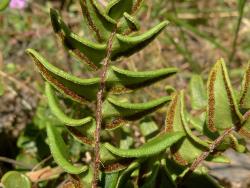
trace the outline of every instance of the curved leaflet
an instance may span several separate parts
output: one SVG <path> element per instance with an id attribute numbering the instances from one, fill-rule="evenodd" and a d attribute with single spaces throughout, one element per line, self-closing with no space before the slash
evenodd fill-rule
<path id="1" fill-rule="evenodd" d="M 133 4 L 133 0 L 112 0 L 112 2 L 111 0 L 107 6 L 106 11 L 106 12 L 110 17 L 116 20 L 122 17 L 125 12 L 130 13 L 132 12 Z"/>
<path id="2" fill-rule="evenodd" d="M 218 131 L 220 132 L 233 126 L 233 125 L 237 126 L 242 120 L 242 116 L 239 111 L 238 107 L 229 78 L 223 58 L 217 61 L 210 74 L 207 86 L 208 95 L 207 118 L 207 126 L 210 131 L 214 132 Z"/>
<path id="3" fill-rule="evenodd" d="M 88 101 L 94 100 L 98 89 L 100 79 L 98 78 L 82 79 L 74 76 L 58 68 L 51 64 L 42 56 L 39 53 L 32 49 L 28 49 L 27 52 L 32 58 L 43 77 L 53 86 L 62 93 L 73 100 L 78 101 L 76 102 L 84 103 Z"/>
<path id="4" fill-rule="evenodd" d="M 242 83 L 240 98 L 239 102 L 240 108 L 245 109 L 245 110 L 250 109 L 250 63 L 249 61 L 247 68 L 247 69 L 244 76 Z"/>
<path id="5" fill-rule="evenodd" d="M 138 20 L 126 12 L 123 15 L 123 16 L 120 20 L 117 27 L 117 33 L 125 35 L 128 35 L 132 33 L 133 32 L 139 31 L 140 27 L 140 24 Z"/>
<path id="6" fill-rule="evenodd" d="M 171 97 L 167 96 L 159 99 L 156 99 L 149 102 L 143 103 L 135 103 L 121 102 L 113 97 L 109 97 L 104 103 L 103 110 L 103 116 L 104 118 L 113 117 L 118 117 L 131 118 L 136 117 L 140 118 L 142 116 L 139 114 L 143 114 L 144 115 L 151 112 L 151 111 L 156 109 L 160 107 L 171 100 Z"/>
<path id="7" fill-rule="evenodd" d="M 115 147 L 108 143 L 105 143 L 104 145 L 109 151 L 118 156 L 128 158 L 134 158 L 147 157 L 158 154 L 161 152 L 165 150 L 173 144 L 182 139 L 184 135 L 184 134 L 180 132 L 177 132 L 173 133 L 165 133 L 158 136 L 150 140 L 139 148 L 131 149 L 120 149 Z"/>
<path id="8" fill-rule="evenodd" d="M 206 108 L 207 103 L 207 99 L 205 87 L 201 76 L 199 75 L 194 74 L 191 78 L 190 85 L 191 101 L 192 108 L 196 110 L 202 109 Z"/>
<path id="9" fill-rule="evenodd" d="M 241 111 L 244 113 L 250 110 L 250 62 L 249 62 L 243 79 L 242 84 L 240 95 L 239 104 Z M 249 117 L 243 122 L 242 122 L 243 124 L 239 131 L 240 134 L 249 138 L 250 138 L 250 117 Z"/>
<path id="10" fill-rule="evenodd" d="M 61 107 L 59 107 L 58 99 L 56 98 L 56 94 L 55 94 L 51 85 L 47 82 L 46 81 L 45 89 L 45 93 L 47 97 L 49 106 L 53 114 L 62 122 L 69 126 L 81 126 L 92 121 L 92 117 L 88 117 L 81 119 L 74 119 L 70 117 L 67 116 L 61 109 Z"/>
<path id="11" fill-rule="evenodd" d="M 99 42 L 104 42 L 108 40 L 111 33 L 115 27 L 116 25 L 116 21 L 109 17 L 105 12 L 101 11 L 101 10 L 96 1 L 97 0 L 79 0 L 81 5 L 83 15 L 90 29 L 90 30 L 94 31 L 96 38 Z"/>
<path id="12" fill-rule="evenodd" d="M 146 71 L 138 72 L 121 69 L 117 67 L 114 66 L 113 65 L 106 81 L 112 83 L 112 87 L 111 85 L 112 91 L 114 93 L 119 93 L 122 91 L 137 89 L 139 88 L 148 86 L 154 83 L 171 76 L 176 73 L 179 70 L 175 68 L 168 68 L 150 71 Z M 119 86 L 123 89 L 116 89 L 119 88 Z"/>
<path id="13" fill-rule="evenodd" d="M 49 124 L 47 124 L 46 127 L 48 138 L 49 147 L 53 157 L 57 164 L 67 172 L 71 174 L 79 174 L 87 170 L 87 166 L 76 166 L 70 163 L 69 160 L 69 155 L 67 147 L 62 137 L 56 128 L 56 127 Z"/>
<path id="14" fill-rule="evenodd" d="M 130 176 L 136 169 L 140 167 L 140 160 L 138 160 L 134 161 L 134 162 L 130 164 L 130 166 L 121 173 L 118 179 L 117 183 L 116 188 L 124 188 L 122 187 L 126 186 L 127 183 L 129 178 L 130 178 Z"/>
<path id="15" fill-rule="evenodd" d="M 105 177 L 104 188 L 116 188 L 116 186 L 119 176 L 119 172 L 114 172 L 116 173 L 105 173 Z"/>
<path id="16" fill-rule="evenodd" d="M 111 60 L 114 60 L 122 56 L 129 56 L 144 48 L 146 46 L 151 42 L 152 42 L 154 38 L 160 34 L 163 29 L 167 26 L 169 22 L 168 21 L 164 21 L 146 32 L 137 36 L 129 36 L 118 34 L 116 34 L 117 40 L 118 41 L 114 41 L 114 44 L 112 50 L 112 56 Z"/>
<path id="17" fill-rule="evenodd" d="M 176 93 L 173 97 L 172 101 L 169 106 L 167 111 L 167 115 L 165 125 L 165 131 L 168 132 L 173 132 L 180 131 L 184 133 L 185 133 L 185 137 L 182 142 L 179 142 L 175 144 L 171 147 L 171 152 L 173 156 L 177 163 L 184 166 L 189 164 L 193 162 L 202 152 L 208 149 L 209 145 L 198 137 L 194 135 L 190 129 L 189 124 L 188 126 L 185 113 L 184 98 L 184 93 L 183 91 L 180 93 Z M 192 155 L 189 154 L 192 153 Z"/>
<path id="18" fill-rule="evenodd" d="M 51 21 L 53 28 L 55 32 L 61 40 L 63 44 L 69 51 L 72 55 L 81 61 L 88 64 L 92 69 L 97 69 L 101 66 L 100 62 L 104 59 L 106 52 L 106 44 L 103 44 L 95 43 L 86 39 L 85 39 L 70 31 L 69 27 L 64 23 L 59 15 L 56 10 L 52 9 L 50 11 Z"/>

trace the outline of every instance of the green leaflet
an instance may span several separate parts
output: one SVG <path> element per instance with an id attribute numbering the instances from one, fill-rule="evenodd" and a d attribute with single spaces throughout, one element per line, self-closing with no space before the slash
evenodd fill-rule
<path id="1" fill-rule="evenodd" d="M 56 67 L 49 63 L 46 59 L 33 49 L 28 49 L 27 52 L 33 59 L 36 65 L 43 76 L 46 80 L 58 90 L 68 97 L 78 102 L 83 103 L 94 100 L 96 96 L 97 91 L 99 87 L 99 78 L 82 79 L 74 76 Z M 112 67 L 107 79 L 107 86 L 114 89 L 112 89 L 114 93 L 120 93 L 124 90 L 132 89 L 136 89 L 140 87 L 144 87 L 162 79 L 172 75 L 177 71 L 175 68 L 171 68 L 163 69 L 155 71 L 135 72 Z M 119 87 L 124 89 L 117 89 Z"/>
<path id="2" fill-rule="evenodd" d="M 117 183 L 119 176 L 119 172 L 114 172 L 116 173 L 105 173 L 104 176 L 105 177 L 104 180 L 104 186 L 101 187 L 108 188 L 116 188 Z"/>
<path id="3" fill-rule="evenodd" d="M 216 154 L 212 156 L 208 156 L 206 160 L 206 161 L 210 161 L 216 163 L 221 163 L 230 164 L 231 162 L 231 161 L 227 156 L 220 154 Z"/>
<path id="4" fill-rule="evenodd" d="M 236 151 L 240 153 L 244 153 L 246 151 L 246 147 L 240 143 L 239 144 L 239 140 L 232 134 L 229 135 L 229 136 L 231 143 L 231 147 Z"/>
<path id="5" fill-rule="evenodd" d="M 31 188 L 32 186 L 30 181 L 28 177 L 21 173 L 16 171 L 10 171 L 5 174 L 4 175 L 1 180 L 1 182 L 4 186 L 4 188 Z"/>
<path id="6" fill-rule="evenodd" d="M 118 93 L 122 91 L 137 89 L 139 88 L 148 86 L 156 82 L 166 78 L 173 75 L 174 74 L 179 70 L 175 68 L 167 68 L 158 70 L 150 71 L 137 72 L 121 69 L 114 66 L 112 66 L 111 69 L 112 71 L 109 72 L 107 80 L 106 79 L 109 88 L 110 83 L 113 87 L 113 91 L 115 94 L 118 90 Z M 119 85 L 121 89 L 116 90 L 118 86 L 119 89 Z"/>
<path id="7" fill-rule="evenodd" d="M 191 129 L 190 128 L 186 119 L 185 108 L 184 100 L 185 102 L 184 95 L 184 91 L 181 91 L 180 95 L 181 105 L 180 103 L 181 107 L 181 118 L 183 126 L 184 129 L 187 135 L 195 142 L 199 144 L 205 148 L 207 149 L 209 148 L 209 144 L 198 137 L 192 133 Z"/>
<path id="8" fill-rule="evenodd" d="M 100 63 L 105 56 L 106 52 L 106 44 L 98 44 L 85 39 L 71 32 L 67 25 L 62 21 L 58 14 L 55 10 L 51 9 L 51 20 L 55 33 L 57 33 L 59 37 L 66 48 L 69 49 L 69 52 L 78 59 L 85 62 L 94 69 L 98 69 L 101 65 Z M 139 29 L 139 25 L 135 18 L 125 12 L 121 21 L 118 27 L 118 32 L 126 35 L 118 34 L 116 35 L 112 49 L 112 60 L 116 59 L 122 56 L 128 56 L 140 50 L 150 43 L 166 26 L 168 23 L 167 21 L 163 22 L 151 29 L 145 33 L 138 36 L 125 36 L 132 31 L 136 31 Z M 100 9 L 95 1 L 96 0 L 82 0 L 81 3 L 83 11 L 91 27 L 99 37 L 100 39 L 99 41 L 106 41 L 110 35 L 114 26 L 109 26 L 116 23 L 112 19 L 103 13 L 101 13 Z M 93 21 L 92 14 L 100 18 L 100 14 L 107 21 L 96 21 L 101 25 L 105 26 L 107 28 L 103 29 L 103 28 L 99 30 L 95 23 Z M 113 28 L 105 34 L 105 39 L 101 39 L 101 37 L 100 31 L 107 31 L 109 27 Z M 94 11 L 90 11 L 86 9 L 88 5 L 92 7 Z M 98 16 L 97 14 L 93 12 L 98 12 Z"/>
<path id="9" fill-rule="evenodd" d="M 1 0 L 0 3 L 0 11 L 1 11 L 5 10 L 8 6 L 10 2 L 10 0 Z"/>
<path id="10" fill-rule="evenodd" d="M 108 143 L 105 143 L 104 145 L 109 151 L 118 156 L 128 158 L 134 158 L 147 157 L 158 154 L 163 151 L 165 150 L 173 144 L 180 140 L 182 137 L 183 139 L 184 134 L 180 132 L 177 132 L 173 133 L 165 133 L 157 136 L 152 139 L 140 147 L 139 148 L 131 149 L 120 149 L 115 147 Z"/>
<path id="11" fill-rule="evenodd" d="M 122 17 L 125 12 L 130 13 L 132 12 L 133 4 L 133 0 L 111 0 L 107 6 L 106 11 L 107 14 L 112 18 L 116 20 Z"/>
<path id="12" fill-rule="evenodd" d="M 155 122 L 152 118 L 146 116 L 146 117 L 143 118 L 140 122 L 139 127 L 142 134 L 146 139 L 147 140 L 153 136 L 158 132 L 159 128 Z"/>
<path id="13" fill-rule="evenodd" d="M 245 109 L 245 110 L 250 109 L 250 63 L 249 61 L 246 72 L 243 79 L 242 84 L 240 98 L 239 102 L 240 108 Z"/>
<path id="14" fill-rule="evenodd" d="M 159 172 L 160 166 L 160 162 L 158 161 L 156 161 L 153 166 L 154 167 L 150 167 L 152 168 L 150 176 L 146 178 L 146 182 L 140 187 L 143 188 L 148 188 L 157 187 L 157 182 L 156 184 L 157 178 L 157 176 Z"/>
<path id="15" fill-rule="evenodd" d="M 74 76 L 60 69 L 59 69 L 51 64 L 42 56 L 39 53 L 32 49 L 28 49 L 27 52 L 33 59 L 40 72 L 45 79 L 53 86 L 62 93 L 73 100 L 82 103 L 84 103 L 88 101 L 94 100 L 99 86 L 99 78 L 82 79 Z"/>
<path id="16" fill-rule="evenodd" d="M 123 16 L 120 20 L 117 27 L 117 33 L 125 35 L 128 35 L 132 33 L 133 32 L 139 31 L 140 27 L 140 24 L 138 20 L 129 14 L 125 12 L 123 15 Z"/>
<path id="17" fill-rule="evenodd" d="M 96 39 L 100 42 L 104 42 L 108 40 L 112 31 L 113 31 L 116 25 L 116 21 L 114 20 L 110 17 L 104 12 L 101 9 L 96 1 L 97 0 L 79 0 L 81 5 L 83 15 L 90 29 L 95 33 Z"/>
<path id="18" fill-rule="evenodd" d="M 188 114 L 189 118 L 188 116 L 188 122 L 198 131 L 203 134 L 205 132 L 204 128 L 206 123 L 206 113 L 204 112 L 202 113 L 198 116 L 196 117 L 191 116 L 193 115 Z"/>
<path id="19" fill-rule="evenodd" d="M 79 143 L 83 144 L 83 143 L 91 147 L 95 146 L 94 145 L 94 133 L 96 124 L 94 120 L 91 121 L 83 126 L 79 127 L 65 126 L 65 127 L 68 131 Z"/>
<path id="20" fill-rule="evenodd" d="M 92 181 L 94 172 L 93 168 L 90 166 L 86 172 L 85 170 L 85 172 L 78 175 L 79 178 L 81 183 L 79 184 L 82 184 L 78 187 L 88 188 L 91 188 Z M 75 186 L 71 187 L 73 188 L 77 187 Z M 72 186 L 67 187 L 69 188 Z"/>
<path id="21" fill-rule="evenodd" d="M 242 84 L 240 98 L 239 103 L 240 107 L 242 110 L 244 112 L 250 109 L 250 101 L 249 103 L 250 97 L 250 63 L 249 61 L 246 72 L 243 79 Z M 242 127 L 240 128 L 239 133 L 244 136 L 248 138 L 250 138 L 250 118 L 249 116 L 245 122 L 244 122 Z"/>
<path id="22" fill-rule="evenodd" d="M 48 141 L 50 149 L 51 152 L 53 157 L 57 164 L 67 172 L 71 174 L 79 174 L 87 170 L 87 166 L 75 166 L 69 162 L 69 155 L 66 144 L 65 143 L 62 137 L 59 132 L 58 132 L 56 127 L 49 124 L 47 124 L 46 128 L 48 137 Z"/>
<path id="23" fill-rule="evenodd" d="M 140 164 L 140 162 L 141 161 L 137 160 L 133 162 L 133 164 L 132 162 L 130 166 L 121 173 L 117 182 L 116 188 L 122 188 L 126 187 L 127 184 L 129 179 L 130 179 L 131 174 L 138 168 L 139 168 Z"/>
<path id="24" fill-rule="evenodd" d="M 172 153 L 175 160 L 181 165 L 186 165 L 193 162 L 204 150 L 208 148 L 208 144 L 193 134 L 188 125 L 187 124 L 186 118 L 184 112 L 184 93 L 183 91 L 180 93 L 176 93 L 173 97 L 172 101 L 169 106 L 167 112 L 167 114 L 165 126 L 166 126 L 165 131 L 168 132 L 173 132 L 180 131 L 185 133 L 186 135 L 182 142 L 177 143 L 171 147 L 171 153 Z M 192 153 L 192 155 L 189 154 Z"/>
<path id="25" fill-rule="evenodd" d="M 187 150 L 189 149 L 189 152 L 192 151 L 192 153 L 196 153 L 198 157 L 204 150 L 208 150 L 209 148 L 209 141 L 205 141 L 201 139 L 192 132 L 188 124 L 188 122 L 186 118 L 185 106 L 184 101 L 185 101 L 184 96 L 184 91 L 181 91 L 180 96 L 181 104 L 181 110 L 180 114 L 183 127 L 188 139 L 187 143 L 185 143 L 185 140 L 183 142 L 181 147 L 183 147 L 178 150 L 178 154 L 176 155 L 178 158 L 178 155 L 189 163 L 193 162 L 194 158 L 190 160 L 190 159 L 186 158 L 189 154 Z M 207 161 L 228 163 L 229 162 L 227 158 L 225 156 L 221 155 L 211 155 L 206 159 Z M 187 148 L 185 152 L 185 147 Z M 188 140 L 189 141 L 189 145 L 188 143 Z"/>
<path id="26" fill-rule="evenodd" d="M 105 144 L 101 144 L 100 149 L 100 155 L 101 161 L 103 165 L 103 169 L 106 174 L 115 173 L 117 173 L 127 168 L 131 162 L 131 159 L 125 159 L 115 155 L 108 150 L 104 145 Z"/>
<path id="27" fill-rule="evenodd" d="M 213 132 L 218 131 L 223 131 L 226 129 L 238 124 L 240 121 L 241 123 L 242 116 L 239 111 L 233 91 L 229 78 L 225 64 L 223 58 L 217 61 L 210 74 L 207 86 L 208 95 L 207 118 L 207 126 L 209 130 Z"/>
<path id="28" fill-rule="evenodd" d="M 191 101 L 192 108 L 196 110 L 202 109 L 206 108 L 207 104 L 207 99 L 205 89 L 205 87 L 201 76 L 199 75 L 194 74 L 191 78 L 190 85 Z"/>
<path id="29" fill-rule="evenodd" d="M 243 124 L 242 128 L 241 129 L 240 127 L 239 134 L 244 136 L 248 138 L 250 138 L 250 118 L 248 118 Z"/>
<path id="30" fill-rule="evenodd" d="M 74 119 L 70 117 L 65 114 L 64 113 L 59 105 L 58 100 L 55 93 L 54 92 L 52 86 L 47 82 L 46 81 L 45 89 L 45 93 L 47 97 L 49 106 L 52 112 L 60 121 L 69 126 L 80 126 L 90 122 L 91 120 L 92 122 L 92 117 L 88 117 L 81 119 Z"/>
<path id="31" fill-rule="evenodd" d="M 122 56 L 129 56 L 137 52 L 142 49 L 150 43 L 155 37 L 159 35 L 168 24 L 170 22 L 166 21 L 163 21 L 163 22 L 157 25 L 151 29 L 144 33 L 137 36 L 125 36 L 127 35 L 116 34 L 117 41 L 114 41 L 113 47 L 112 50 L 112 56 L 111 60 L 114 60 Z"/>
<path id="32" fill-rule="evenodd" d="M 101 143 L 100 150 L 100 156 L 102 163 L 110 163 L 108 164 L 116 162 L 116 161 L 120 158 L 118 157 L 113 154 L 102 144 Z"/>
<path id="33" fill-rule="evenodd" d="M 63 44 L 69 51 L 72 55 L 81 61 L 88 64 L 91 68 L 96 69 L 100 67 L 101 66 L 100 62 L 102 61 L 105 56 L 106 52 L 106 44 L 98 44 L 83 38 L 74 33 L 71 32 L 68 26 L 64 23 L 59 15 L 56 10 L 52 9 L 50 11 L 51 21 L 54 31 L 58 36 L 61 40 Z"/>
<path id="34" fill-rule="evenodd" d="M 138 119 L 146 114 L 150 113 L 156 109 L 160 107 L 171 100 L 171 97 L 167 96 L 166 97 L 162 97 L 158 99 L 153 100 L 149 102 L 143 103 L 133 103 L 121 102 L 113 97 L 110 97 L 104 102 L 103 107 L 103 116 L 104 118 L 117 117 L 123 117 L 127 119 L 133 118 Z"/>

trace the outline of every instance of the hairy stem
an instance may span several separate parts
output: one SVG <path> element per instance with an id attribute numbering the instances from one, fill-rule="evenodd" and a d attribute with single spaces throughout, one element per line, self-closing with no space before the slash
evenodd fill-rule
<path id="1" fill-rule="evenodd" d="M 96 117 L 96 123 L 95 138 L 95 142 L 94 155 L 95 153 L 94 160 L 94 175 L 92 184 L 92 188 L 97 188 L 98 186 L 99 173 L 100 161 L 100 136 L 102 120 L 102 109 L 103 97 L 105 89 L 105 81 L 107 72 L 109 65 L 111 55 L 112 51 L 112 46 L 114 37 L 117 29 L 115 28 L 110 37 L 108 41 L 107 50 L 107 54 L 103 64 L 103 67 L 101 71 L 100 78 L 100 85 L 99 90 L 97 94 Z"/>
<path id="2" fill-rule="evenodd" d="M 209 155 L 211 153 L 220 145 L 225 138 L 227 136 L 231 134 L 236 128 L 234 126 L 229 129 L 228 129 L 221 135 L 209 146 L 209 150 L 202 153 L 192 164 L 189 168 L 189 169 L 185 175 L 184 176 L 182 180 L 183 183 L 196 169 Z"/>
<path id="3" fill-rule="evenodd" d="M 240 122 L 238 123 L 229 129 L 228 129 L 215 140 L 214 141 L 209 147 L 209 150 L 204 152 L 193 162 L 189 168 L 189 169 L 185 174 L 180 183 L 179 186 L 183 185 L 183 184 L 187 178 L 191 177 L 190 176 L 196 169 L 209 155 L 210 154 L 222 143 L 224 139 L 234 131 L 238 131 L 239 128 L 240 130 L 241 125 L 239 126 L 237 125 L 241 123 Z M 248 111 L 244 114 L 243 118 L 243 122 L 245 122 L 250 116 L 250 111 Z"/>

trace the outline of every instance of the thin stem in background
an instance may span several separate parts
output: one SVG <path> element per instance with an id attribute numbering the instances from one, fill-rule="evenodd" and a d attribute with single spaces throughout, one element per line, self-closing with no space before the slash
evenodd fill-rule
<path id="1" fill-rule="evenodd" d="M 239 35 L 240 27 L 241 25 L 244 12 L 244 8 L 246 3 L 246 0 L 238 0 L 239 6 L 238 4 L 239 8 L 239 15 L 237 24 L 234 38 L 232 46 L 232 51 L 229 58 L 229 62 L 231 63 L 234 59 L 235 55 L 237 51 L 237 43 Z"/>
<path id="2" fill-rule="evenodd" d="M 19 166 L 26 169 L 32 169 L 34 166 L 26 164 L 22 162 L 11 159 L 3 156 L 0 156 L 0 162 L 9 163 L 13 165 Z"/>
<path id="3" fill-rule="evenodd" d="M 182 40 L 184 47 L 182 47 L 169 36 L 168 37 L 170 40 L 174 45 L 179 53 L 181 53 L 183 56 L 188 62 L 190 66 L 193 71 L 199 73 L 201 69 L 201 68 L 197 61 L 194 60 L 191 53 L 188 48 L 186 34 L 185 36 L 185 32 L 181 26 L 182 25 L 177 25 L 178 28 L 180 32 L 180 36 Z M 178 15 L 178 14 L 175 3 L 175 0 L 172 0 L 172 6 L 174 13 L 174 14 L 177 19 Z"/>
<path id="4" fill-rule="evenodd" d="M 103 67 L 100 76 L 100 85 L 99 90 L 97 94 L 96 121 L 95 139 L 95 143 L 94 154 L 95 154 L 94 159 L 94 175 L 92 183 L 92 188 L 97 188 L 98 186 L 99 177 L 100 157 L 100 136 L 102 120 L 102 107 L 103 99 L 105 88 L 105 81 L 108 68 L 112 51 L 112 46 L 114 37 L 117 29 L 115 28 L 110 37 L 108 41 L 107 50 L 107 54 L 103 64 Z"/>

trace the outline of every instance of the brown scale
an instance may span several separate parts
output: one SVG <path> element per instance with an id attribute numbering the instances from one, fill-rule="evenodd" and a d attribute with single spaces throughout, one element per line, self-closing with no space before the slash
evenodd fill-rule
<path id="1" fill-rule="evenodd" d="M 227 96 L 229 100 L 231 112 L 232 112 L 237 115 L 236 106 L 235 105 L 233 99 L 232 93 L 229 86 L 228 85 L 226 78 L 225 71 L 223 68 L 223 66 L 221 67 L 222 69 L 223 81 L 224 81 L 226 88 Z M 240 121 L 239 117 L 237 116 L 237 120 Z M 238 125 L 237 123 L 236 126 Z"/>
<path id="2" fill-rule="evenodd" d="M 178 151 L 176 145 L 174 145 L 170 148 L 171 152 L 171 153 L 177 163 L 183 166 L 187 166 L 188 164 L 188 163 L 181 155 Z"/>
<path id="3" fill-rule="evenodd" d="M 84 143 L 88 145 L 91 145 L 92 146 L 94 142 L 94 141 L 87 137 L 83 135 L 82 134 L 82 133 L 73 127 L 67 126 L 67 129 L 75 136 Z"/>
<path id="4" fill-rule="evenodd" d="M 135 14 L 141 5 L 143 1 L 144 0 L 137 0 L 133 7 L 132 8 L 132 14 Z"/>
<path id="5" fill-rule="evenodd" d="M 136 29 L 133 29 L 129 28 L 125 31 L 124 32 L 123 34 L 126 35 L 128 35 L 132 33 L 134 31 L 136 31 Z"/>
<path id="6" fill-rule="evenodd" d="M 56 33 L 57 38 L 63 43 L 64 39 L 65 41 L 65 36 L 63 32 L 61 31 L 60 31 Z"/>
<path id="7" fill-rule="evenodd" d="M 89 26 L 96 34 L 97 38 L 97 39 L 100 43 L 102 40 L 100 33 L 100 32 L 97 28 L 93 22 L 89 12 L 88 9 L 87 5 L 85 4 L 87 3 L 86 0 L 81 0 L 83 1 L 79 1 L 81 2 L 83 14 L 85 15 Z M 91 3 L 93 7 L 93 1 L 91 0 Z"/>
<path id="8" fill-rule="evenodd" d="M 32 58 L 39 70 L 46 79 L 47 80 L 52 83 L 57 87 L 63 91 L 66 95 L 70 96 L 77 101 L 81 103 L 84 103 L 88 101 L 84 98 L 80 96 L 74 92 L 67 88 L 61 83 L 51 75 L 50 74 L 44 66 L 31 54 L 29 54 L 33 57 Z"/>
<path id="9" fill-rule="evenodd" d="M 237 140 L 232 134 L 228 135 L 230 136 L 230 144 L 233 149 L 236 150 Z"/>
<path id="10" fill-rule="evenodd" d="M 209 92 L 208 105 L 208 129 L 213 132 L 215 132 L 217 130 L 214 124 L 214 120 L 215 104 L 214 87 L 215 82 L 216 78 L 216 72 L 217 74 L 216 70 L 213 70 L 211 73 L 210 81 L 208 87 Z"/>
<path id="11" fill-rule="evenodd" d="M 173 127 L 173 125 L 175 114 L 175 110 L 177 106 L 178 98 L 178 94 L 176 94 L 173 99 L 170 105 L 169 106 L 166 119 L 165 124 L 165 132 L 169 132 L 172 131 Z"/>
<path id="12" fill-rule="evenodd" d="M 131 92 L 131 90 L 123 86 L 115 86 L 111 88 L 110 92 L 113 94 L 121 94 Z"/>
<path id="13" fill-rule="evenodd" d="M 250 138 L 250 131 L 247 130 L 243 127 L 239 129 L 241 130 L 238 131 L 239 134 L 248 138 Z"/>
<path id="14" fill-rule="evenodd" d="M 127 28 L 129 29 L 125 30 L 123 34 L 126 35 L 128 35 L 135 31 L 137 31 L 137 29 L 135 25 L 133 25 L 132 28 Z"/>
<path id="15" fill-rule="evenodd" d="M 243 91 L 242 96 L 239 103 L 241 105 L 243 105 L 244 101 L 245 98 L 248 90 L 248 88 L 250 84 L 250 63 L 246 72 L 246 78 L 243 88 L 244 88 Z"/>
<path id="16" fill-rule="evenodd" d="M 83 185 L 82 185 L 80 177 L 78 175 L 70 174 L 70 183 L 74 184 L 73 185 L 74 188 L 83 188 Z M 69 187 L 72 186 L 72 185 L 69 185 Z M 67 188 L 66 186 L 65 188 Z"/>
<path id="17" fill-rule="evenodd" d="M 90 61 L 90 59 L 81 52 L 80 51 L 79 49 L 74 49 L 72 50 L 71 50 L 77 57 L 87 63 L 93 70 L 97 70 L 98 68 L 95 64 Z"/>
<path id="18" fill-rule="evenodd" d="M 79 49 L 75 49 L 75 48 L 69 46 L 69 43 L 67 46 L 66 37 L 65 39 L 65 34 L 61 31 L 60 31 L 56 33 L 58 34 L 57 35 L 61 42 L 72 52 L 80 59 L 84 62 L 88 64 L 93 70 L 97 70 L 98 68 L 95 64 L 90 61 L 88 57 L 83 54 Z"/>
<path id="19" fill-rule="evenodd" d="M 124 160 L 126 161 L 122 161 L 111 164 L 106 164 L 104 167 L 104 171 L 106 172 L 110 172 L 124 169 L 124 168 L 128 167 L 131 161 L 132 160 Z"/>
<path id="20" fill-rule="evenodd" d="M 122 118 L 118 118 L 112 121 L 112 122 L 105 125 L 105 129 L 113 129 L 119 126 L 121 126 L 121 124 L 125 124 L 127 121 Z"/>

